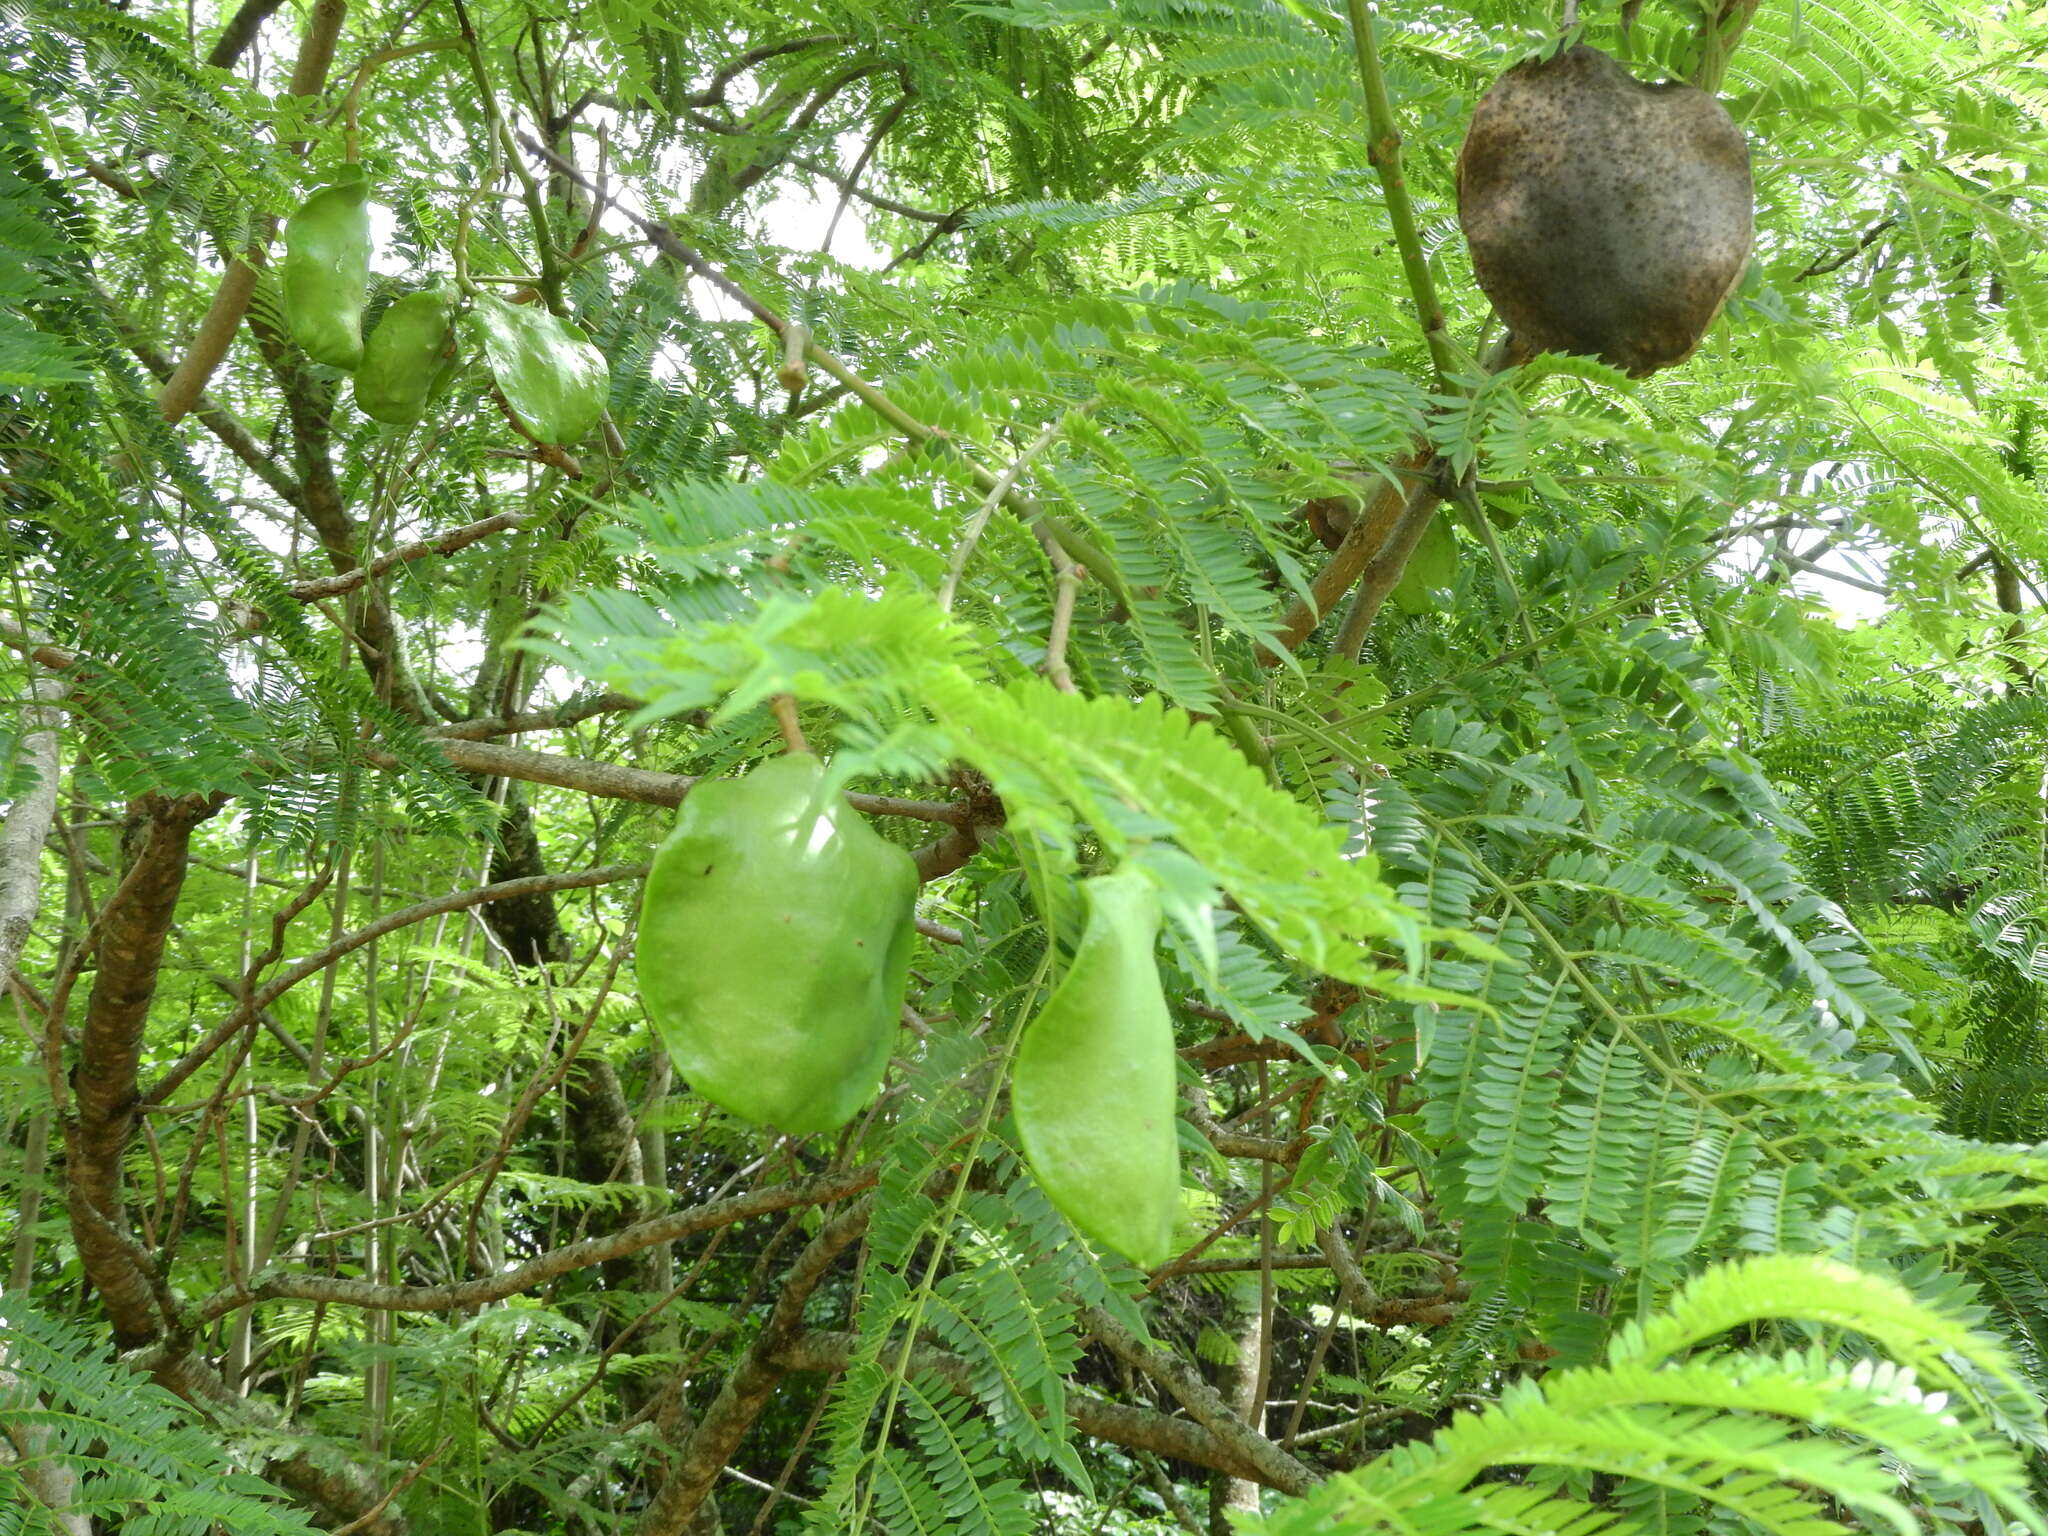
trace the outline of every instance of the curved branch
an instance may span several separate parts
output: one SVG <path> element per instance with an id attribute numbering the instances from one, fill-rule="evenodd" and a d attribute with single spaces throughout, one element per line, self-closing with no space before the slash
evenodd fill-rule
<path id="1" fill-rule="evenodd" d="M 491 716 L 459 721 L 431 729 L 425 734 L 437 739 L 460 740 L 482 740 L 497 736 L 565 728 L 598 715 L 627 712 L 641 708 L 642 701 L 617 692 L 604 693 L 572 700 L 551 708 L 504 716 Z"/>
<path id="2" fill-rule="evenodd" d="M 311 602 L 344 594 L 400 564 L 432 555 L 449 555 L 497 532 L 524 528 L 532 519 L 525 513 L 506 512 L 459 527 L 434 537 L 399 546 L 372 560 L 368 565 L 295 585 L 289 591 L 300 602 Z"/>
<path id="3" fill-rule="evenodd" d="M 1141 1339 L 1103 1309 L 1092 1305 L 1081 1308 L 1081 1319 L 1091 1335 L 1121 1359 L 1157 1382 L 1209 1433 L 1232 1448 L 1251 1469 L 1245 1476 L 1291 1494 L 1303 1494 L 1318 1481 L 1314 1472 L 1252 1426 L 1244 1422 L 1188 1362 Z"/>
<path id="4" fill-rule="evenodd" d="M 242 1307 L 274 1300 L 300 1300 L 379 1311 L 431 1313 L 480 1307 L 528 1291 L 548 1280 L 625 1256 L 651 1246 L 793 1208 L 833 1203 L 865 1192 L 878 1181 L 878 1164 L 754 1191 L 641 1221 L 604 1235 L 565 1245 L 503 1272 L 471 1280 L 426 1286 L 409 1286 L 313 1275 L 260 1274 L 246 1284 L 222 1289 L 200 1303 L 192 1315 L 195 1330 Z"/>
<path id="5" fill-rule="evenodd" d="M 705 90 L 684 98 L 688 105 L 702 107 L 724 103 L 726 89 L 737 76 L 767 60 L 816 47 L 839 47 L 859 41 L 852 33 L 820 33 L 803 35 L 775 43 L 760 45 L 747 51 L 720 68 L 714 75 Z"/>
<path id="6" fill-rule="evenodd" d="M 1140 1407 L 1118 1403 L 1070 1388 L 1065 1401 L 1075 1428 L 1093 1437 L 1291 1492 L 1300 1492 L 1316 1480 L 1305 1466 L 1301 1470 L 1306 1481 L 1273 1482 L 1270 1468 L 1248 1454 L 1240 1436 L 1221 1437 L 1196 1423 Z M 853 1333 L 813 1330 L 794 1338 L 775 1352 L 774 1363 L 785 1371 L 837 1372 L 845 1369 L 855 1356 L 859 1340 Z M 959 1356 L 933 1348 L 919 1346 L 909 1357 L 912 1369 L 965 1396 L 975 1393 L 971 1364 Z"/>
<path id="7" fill-rule="evenodd" d="M 665 807 L 677 806 L 699 781 L 698 777 L 569 757 L 458 737 L 451 731 L 433 733 L 451 764 L 459 769 Z M 849 791 L 845 800 L 864 815 L 900 817 L 958 827 L 968 817 L 961 805 Z M 372 760 L 390 761 L 378 754 Z"/>
<path id="8" fill-rule="evenodd" d="M 245 253 L 231 259 L 209 308 L 182 361 L 159 393 L 158 408 L 167 423 L 176 424 L 193 408 L 225 356 L 255 290 L 260 262 L 281 220 L 272 213 L 261 220 L 257 234 Z M 324 87 L 347 8 L 347 0 L 316 0 L 287 92 L 294 96 L 317 96 Z"/>
<path id="9" fill-rule="evenodd" d="M 140 1101 L 146 1105 L 161 1104 L 235 1034 L 285 992 L 377 938 L 426 919 L 490 902 L 641 878 L 647 873 L 647 864 L 632 864 L 517 878 L 429 899 L 376 920 L 341 937 L 317 953 L 294 964 L 255 992 L 195 1047 L 164 1073 Z"/>
<path id="10" fill-rule="evenodd" d="M 871 1205 L 866 1200 L 829 1220 L 791 1265 L 766 1325 L 695 1426 L 680 1456 L 641 1518 L 636 1536 L 683 1536 L 749 1429 L 759 1417 L 788 1368 L 777 1363 L 776 1353 L 802 1331 L 805 1305 L 841 1253 L 867 1230 Z"/>

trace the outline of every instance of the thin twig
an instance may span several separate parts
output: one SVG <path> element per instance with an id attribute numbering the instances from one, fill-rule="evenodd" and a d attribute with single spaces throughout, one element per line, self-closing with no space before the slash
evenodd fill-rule
<path id="1" fill-rule="evenodd" d="M 819 255 L 827 254 L 839 223 L 856 191 L 861 177 L 877 151 L 883 138 L 891 131 L 915 98 L 915 90 L 907 88 L 879 119 L 841 187 L 840 196 L 821 240 Z"/>
<path id="2" fill-rule="evenodd" d="M 449 555 L 497 532 L 525 528 L 532 519 L 528 513 L 506 512 L 456 528 L 437 536 L 396 547 L 363 566 L 342 573 L 297 584 L 290 589 L 291 596 L 301 602 L 310 602 L 345 594 L 398 565 L 432 555 Z"/>
<path id="3" fill-rule="evenodd" d="M 1007 498 L 1026 468 L 1067 426 L 1076 416 L 1089 414 L 1100 401 L 1092 400 L 1073 408 L 1045 427 L 1031 443 L 1005 467 L 989 486 L 984 500 L 970 518 L 952 558 L 938 593 L 940 610 L 950 613 L 956 591 L 973 550 L 998 506 Z"/>
<path id="4" fill-rule="evenodd" d="M 353 1533 L 366 1529 L 377 1521 L 387 1507 L 440 1457 L 453 1444 L 453 1435 L 446 1437 L 424 1458 L 412 1467 L 382 1495 L 380 1499 L 359 1517 L 335 1529 L 330 1536 L 349 1536 Z"/>
<path id="5" fill-rule="evenodd" d="M 1049 682 L 1060 691 L 1072 693 L 1077 690 L 1066 656 L 1079 587 L 1085 575 L 1081 567 L 1053 545 L 1048 550 L 1057 571 L 1054 606 L 1043 669 Z"/>

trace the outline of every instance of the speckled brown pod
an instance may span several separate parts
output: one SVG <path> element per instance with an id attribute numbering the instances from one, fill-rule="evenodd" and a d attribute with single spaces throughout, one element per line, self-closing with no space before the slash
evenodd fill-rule
<path id="1" fill-rule="evenodd" d="M 1687 84 L 1642 82 L 1601 51 L 1580 44 L 1552 58 L 1527 61 L 1506 72 L 1478 103 L 1458 160 L 1457 177 L 1460 218 L 1480 285 L 1512 331 L 1518 356 L 1547 351 L 1594 355 L 1639 377 L 1689 357 L 1745 268 L 1753 234 L 1753 194 L 1747 146 L 1740 130 L 1713 97 Z"/>

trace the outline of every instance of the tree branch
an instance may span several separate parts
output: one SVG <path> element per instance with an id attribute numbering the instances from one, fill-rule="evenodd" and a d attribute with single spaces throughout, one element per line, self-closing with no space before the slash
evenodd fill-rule
<path id="1" fill-rule="evenodd" d="M 36 782 L 15 797 L 0 828 L 0 987 L 10 978 L 29 937 L 40 906 L 42 850 L 54 819 L 60 774 L 58 731 L 63 715 L 53 706 L 69 690 L 59 679 L 38 679 L 30 684 L 28 706 L 23 712 L 18 748 L 21 764 L 33 772 Z"/>
<path id="2" fill-rule="evenodd" d="M 57 1448 L 40 1399 L 19 1374 L 0 1365 L 0 1466 L 15 1475 L 30 1497 L 31 1506 L 38 1504 L 46 1510 L 53 1530 L 64 1536 L 94 1536 L 91 1517 L 75 1507 L 79 1482 L 69 1463 L 54 1452 Z M 9 1413 L 29 1409 L 33 1416 L 26 1422 L 10 1422 Z"/>
<path id="3" fill-rule="evenodd" d="M 207 57 L 206 62 L 212 68 L 230 69 L 254 40 L 264 22 L 282 6 L 282 0 L 244 0 L 226 25 Z"/>
<path id="4" fill-rule="evenodd" d="M 1311 584 L 1312 602 L 1294 601 L 1279 625 L 1279 636 L 1289 653 L 1297 650 L 1327 614 L 1333 611 L 1380 549 L 1407 501 L 1408 485 L 1382 482 Z M 1427 475 L 1437 467 L 1434 450 L 1419 446 L 1395 466 L 1402 476 Z M 1257 657 L 1263 666 L 1278 665 L 1282 654 L 1262 649 Z"/>
<path id="5" fill-rule="evenodd" d="M 546 754 L 527 749 L 437 736 L 451 764 L 464 770 L 659 806 L 677 806 L 697 780 L 691 776 Z M 950 826 L 944 837 L 912 852 L 922 880 L 929 882 L 962 867 L 978 854 L 983 839 L 997 823 L 978 820 L 973 807 L 850 792 L 847 802 L 864 814 L 903 816 Z M 381 766 L 397 766 L 389 755 L 371 751 L 364 755 Z"/>
<path id="6" fill-rule="evenodd" d="M 167 423 L 175 424 L 193 408 L 223 359 L 253 295 L 264 254 L 281 220 L 275 213 L 261 218 L 258 233 L 246 252 L 230 260 L 207 313 L 181 361 L 158 395 L 159 410 Z M 288 89 L 290 96 L 317 96 L 324 87 L 347 8 L 347 0 L 316 0 Z"/>
<path id="7" fill-rule="evenodd" d="M 164 946 L 188 866 L 189 841 L 193 828 L 219 809 L 219 801 L 191 795 L 175 802 L 147 801 L 142 844 L 119 891 L 105 909 L 97 951 L 98 966 L 71 1079 L 74 1112 L 65 1123 L 66 1174 L 72 1212 L 72 1231 L 83 1266 L 103 1298 L 121 1348 L 134 1348 L 156 1335 L 159 1319 L 152 1287 L 118 1237 L 126 1233 L 120 1190 L 122 1157 L 139 1108 L 138 1079 L 147 1014 L 155 992 Z"/>
<path id="8" fill-rule="evenodd" d="M 1443 487 L 1432 479 L 1412 488 L 1384 539 L 1365 568 L 1351 606 L 1335 640 L 1334 652 L 1347 660 L 1357 660 L 1365 638 L 1389 594 L 1398 583 L 1444 497 Z"/>
<path id="9" fill-rule="evenodd" d="M 245 425 L 204 392 L 194 395 L 190 411 L 230 452 L 285 501 L 295 507 L 303 503 L 304 489 L 258 441 Z M 115 307 L 110 296 L 102 295 L 113 325 L 130 351 L 160 383 L 167 383 L 177 370 L 169 358 L 134 327 L 131 319 Z"/>
<path id="10" fill-rule="evenodd" d="M 1450 389 L 1457 362 L 1422 244 L 1401 161 L 1401 135 L 1394 117 L 1379 58 L 1372 15 L 1365 0 L 1346 0 L 1355 54 L 1367 107 L 1369 130 L 1368 158 L 1381 183 L 1392 232 L 1435 373 L 1438 392 Z"/>
<path id="11" fill-rule="evenodd" d="M 827 163 L 805 155 L 790 155 L 788 163 L 829 182 L 844 194 L 871 206 L 915 222 L 938 226 L 940 234 L 957 229 L 967 216 L 970 207 L 962 207 L 944 213 L 911 205 L 859 185 L 849 174 L 840 172 Z"/>
<path id="12" fill-rule="evenodd" d="M 961 464 L 981 493 L 999 492 L 1002 501 L 1028 526 L 1044 530 L 1071 557 L 1127 605 L 1130 599 L 1119 569 L 1101 548 L 1013 487 L 1002 488 L 1000 475 L 962 453 Z M 622 212 L 645 234 L 656 249 L 728 295 L 780 339 L 790 323 L 664 225 L 620 205 Z M 804 347 L 805 355 L 912 443 L 944 446 L 949 440 L 941 433 L 914 417 L 888 395 L 856 374 L 845 361 L 812 338 Z M 596 191 L 575 165 L 524 134 L 518 140 L 527 151 L 590 192 Z"/>
<path id="13" fill-rule="evenodd" d="M 427 734 L 436 739 L 476 741 L 498 736 L 565 728 L 598 715 L 631 711 L 640 708 L 642 701 L 617 692 L 604 693 L 570 701 L 549 709 L 459 721 L 432 729 Z"/>
<path id="14" fill-rule="evenodd" d="M 803 35 L 750 49 L 720 68 L 704 90 L 684 99 L 688 105 L 699 107 L 719 105 L 724 102 L 726 89 L 737 76 L 759 64 L 774 58 L 818 47 L 840 47 L 860 41 L 855 35 L 844 33 L 821 33 Z"/>
<path id="15" fill-rule="evenodd" d="M 1198 1424 L 1149 1409 L 1117 1403 L 1069 1387 L 1065 1401 L 1075 1427 L 1089 1436 L 1296 1493 L 1316 1481 L 1304 1466 L 1305 1483 L 1280 1484 L 1269 1481 L 1266 1469 L 1246 1455 L 1236 1437 L 1221 1438 Z M 774 1363 L 785 1371 L 843 1371 L 856 1355 L 860 1341 L 854 1333 L 812 1330 L 795 1337 L 776 1352 Z M 942 1382 L 948 1389 L 966 1396 L 976 1393 L 970 1364 L 959 1356 L 929 1347 L 919 1347 L 910 1354 L 911 1369 Z"/>
<path id="16" fill-rule="evenodd" d="M 1125 1362 L 1154 1380 L 1179 1402 L 1197 1422 L 1245 1464 L 1247 1477 L 1290 1494 L 1303 1494 L 1319 1480 L 1310 1469 L 1235 1414 L 1219 1393 L 1184 1359 L 1142 1341 L 1102 1308 L 1092 1305 L 1081 1307 L 1080 1316 L 1089 1333 Z"/>
<path id="17" fill-rule="evenodd" d="M 244 1285 L 225 1288 L 204 1299 L 193 1311 L 192 1326 L 197 1329 L 237 1309 L 274 1300 L 300 1300 L 379 1311 L 428 1313 L 475 1308 L 521 1294 L 551 1279 L 634 1253 L 644 1248 L 796 1207 L 830 1204 L 865 1192 L 878 1181 L 879 1165 L 870 1165 L 749 1192 L 641 1221 L 608 1234 L 565 1245 L 505 1271 L 475 1279 L 438 1285 L 410 1286 L 300 1274 L 260 1274 Z"/>
<path id="18" fill-rule="evenodd" d="M 490 902 L 641 878 L 648 872 L 647 864 L 629 864 L 518 878 L 438 896 L 386 915 L 344 935 L 320 951 L 293 965 L 259 989 L 164 1074 L 139 1101 L 146 1105 L 162 1104 L 238 1031 L 286 992 L 378 937 L 430 918 Z"/>
<path id="19" fill-rule="evenodd" d="M 497 532 L 524 528 L 532 521 L 528 513 L 508 512 L 468 524 L 434 537 L 396 547 L 363 566 L 292 586 L 291 595 L 300 602 L 312 602 L 345 594 L 398 565 L 432 555 L 449 555 Z"/>
<path id="20" fill-rule="evenodd" d="M 767 1322 L 701 1418 L 637 1526 L 637 1536 L 683 1536 L 723 1470 L 766 1405 L 787 1369 L 774 1361 L 778 1352 L 802 1331 L 804 1307 L 841 1253 L 867 1230 L 871 1204 L 865 1200 L 830 1219 L 791 1265 Z"/>
<path id="21" fill-rule="evenodd" d="M 150 1375 L 161 1386 L 216 1417 L 258 1429 L 268 1438 L 286 1437 L 295 1448 L 270 1460 L 264 1475 L 322 1515 L 326 1524 L 366 1521 L 356 1526 L 357 1536 L 403 1536 L 406 1527 L 403 1516 L 389 1510 L 382 1491 L 367 1471 L 339 1448 L 303 1433 L 259 1397 L 244 1397 L 228 1387 L 217 1371 L 183 1342 L 168 1342 L 127 1356 L 126 1363 Z"/>

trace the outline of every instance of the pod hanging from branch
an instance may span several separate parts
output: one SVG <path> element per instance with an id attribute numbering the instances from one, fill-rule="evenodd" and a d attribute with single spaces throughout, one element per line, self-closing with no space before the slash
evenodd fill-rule
<path id="1" fill-rule="evenodd" d="M 1683 82 L 1644 83 L 1600 50 L 1582 45 L 1510 68 L 1478 102 L 1457 166 L 1459 213 L 1479 284 L 1513 332 L 1518 356 L 1548 351 L 1593 355 L 1639 378 L 1690 356 L 1745 269 L 1753 235 L 1753 193 L 1747 145 L 1741 132 L 1715 98 Z"/>

